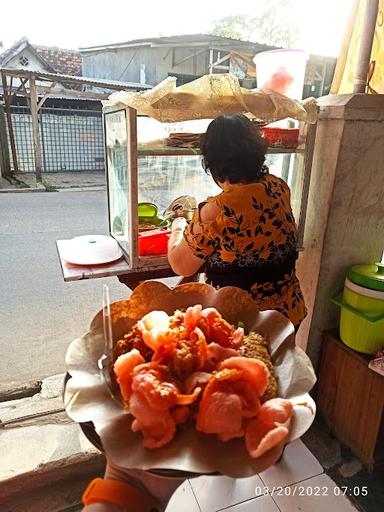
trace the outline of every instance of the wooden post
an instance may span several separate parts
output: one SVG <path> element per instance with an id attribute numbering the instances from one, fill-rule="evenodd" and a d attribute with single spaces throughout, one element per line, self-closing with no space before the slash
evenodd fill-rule
<path id="1" fill-rule="evenodd" d="M 6 77 L 3 73 L 2 75 L 3 93 L 4 98 L 7 121 L 8 130 L 10 141 L 12 155 L 13 165 L 13 170 L 15 173 L 19 172 L 17 158 L 16 144 L 14 135 L 12 117 L 11 110 L 12 94 L 8 91 L 8 87 Z"/>
<path id="2" fill-rule="evenodd" d="M 306 139 L 306 149 L 304 159 L 304 176 L 302 188 L 302 194 L 300 206 L 300 210 L 298 226 L 298 249 L 304 246 L 304 235 L 309 193 L 310 182 L 314 149 L 316 137 L 317 124 L 309 124 Z"/>
<path id="3" fill-rule="evenodd" d="M 7 134 L 6 129 L 6 125 L 4 113 L 4 107 L 0 102 L 0 174 L 4 177 L 11 177 L 11 169 L 9 156 Z"/>
<path id="4" fill-rule="evenodd" d="M 214 49 L 210 48 L 209 53 L 209 74 L 213 74 L 213 50 Z"/>
<path id="5" fill-rule="evenodd" d="M 42 183 L 42 157 L 40 139 L 39 129 L 38 112 L 38 100 L 35 79 L 34 77 L 30 77 L 30 107 L 32 120 L 33 138 L 34 147 L 35 167 L 36 179 L 37 183 Z"/>
<path id="6" fill-rule="evenodd" d="M 138 217 L 137 213 L 138 209 L 138 193 L 137 140 L 137 111 L 129 107 L 126 109 L 127 123 L 127 130 L 128 172 L 128 187 L 127 191 L 128 195 L 128 212 L 129 234 L 129 255 L 130 259 L 129 264 L 131 268 L 139 268 L 138 239 Z"/>
<path id="7" fill-rule="evenodd" d="M 376 22 L 378 11 L 378 4 L 379 0 L 367 0 L 366 5 L 363 22 L 362 32 L 359 51 L 354 82 L 354 93 L 366 93 L 367 78 L 369 67 Z"/>

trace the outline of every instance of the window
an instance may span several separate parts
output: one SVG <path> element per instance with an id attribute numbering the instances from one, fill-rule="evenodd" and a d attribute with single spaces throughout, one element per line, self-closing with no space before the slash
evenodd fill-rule
<path id="1" fill-rule="evenodd" d="M 27 66 L 29 64 L 29 60 L 26 56 L 22 55 L 21 55 L 19 59 L 20 64 L 23 66 Z"/>

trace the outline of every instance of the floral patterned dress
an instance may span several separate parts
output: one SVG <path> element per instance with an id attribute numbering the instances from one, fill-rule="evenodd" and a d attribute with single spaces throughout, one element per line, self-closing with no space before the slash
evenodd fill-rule
<path id="1" fill-rule="evenodd" d="M 290 203 L 290 191 L 288 185 L 275 175 L 265 174 L 257 182 L 246 184 L 233 184 L 217 196 L 208 198 L 207 202 L 214 202 L 219 208 L 221 212 L 213 221 L 201 223 L 199 211 L 203 203 L 196 212 L 192 221 L 185 231 L 184 238 L 195 255 L 205 261 L 202 269 L 206 274 L 207 282 L 215 286 L 233 285 L 248 290 L 259 305 L 260 310 L 273 309 L 285 314 L 297 328 L 307 313 L 299 282 L 295 273 L 295 262 L 297 258 L 297 231 Z M 200 226 L 199 230 L 194 229 L 195 224 Z"/>

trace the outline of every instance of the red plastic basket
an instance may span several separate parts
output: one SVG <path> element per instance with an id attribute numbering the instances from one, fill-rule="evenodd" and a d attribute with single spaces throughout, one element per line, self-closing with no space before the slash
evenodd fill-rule
<path id="1" fill-rule="evenodd" d="M 263 130 L 263 136 L 267 141 L 269 146 L 276 147 L 291 148 L 295 148 L 298 146 L 299 134 L 300 129 L 296 128 L 292 128 L 265 127 Z"/>
<path id="2" fill-rule="evenodd" d="M 139 256 L 152 255 L 162 255 L 167 253 L 167 249 L 168 241 L 171 231 L 168 229 L 155 229 L 139 233 L 138 240 Z"/>

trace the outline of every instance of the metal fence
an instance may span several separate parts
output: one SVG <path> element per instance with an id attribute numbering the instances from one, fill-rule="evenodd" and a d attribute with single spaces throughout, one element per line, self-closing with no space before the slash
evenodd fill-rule
<path id="1" fill-rule="evenodd" d="M 39 123 L 43 165 L 43 172 L 83 171 L 104 170 L 104 153 L 102 119 L 102 111 L 58 108 L 48 108 L 42 107 L 39 112 Z M 33 142 L 32 121 L 29 108 L 24 106 L 12 106 L 11 110 L 19 172 L 35 172 Z"/>

